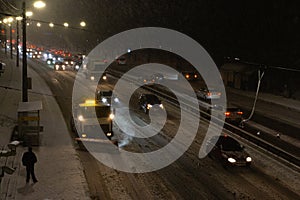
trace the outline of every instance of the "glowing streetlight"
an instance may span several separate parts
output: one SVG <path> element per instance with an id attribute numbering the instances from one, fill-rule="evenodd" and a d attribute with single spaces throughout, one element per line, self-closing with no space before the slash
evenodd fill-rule
<path id="1" fill-rule="evenodd" d="M 87 26 L 86 25 L 86 24 L 83 20 L 81 23 L 80 21 L 80 26 L 83 27 Z"/>
<path id="2" fill-rule="evenodd" d="M 37 1 L 33 4 L 35 8 L 43 8 L 47 5 L 42 1 Z"/>
<path id="3" fill-rule="evenodd" d="M 17 22 L 18 21 L 21 21 L 23 18 L 20 16 L 16 17 Z"/>
<path id="4" fill-rule="evenodd" d="M 8 23 L 12 23 L 14 19 L 12 18 L 14 17 L 10 17 L 6 20 L 8 20 Z"/>
<path id="5" fill-rule="evenodd" d="M 70 25 L 66 22 L 62 25 L 64 25 L 64 27 L 68 27 Z"/>
<path id="6" fill-rule="evenodd" d="M 26 14 L 27 17 L 29 17 L 33 15 L 33 12 L 29 11 L 27 11 Z"/>
<path id="7" fill-rule="evenodd" d="M 49 23 L 49 25 L 52 29 L 54 26 L 54 24 L 53 23 Z"/>

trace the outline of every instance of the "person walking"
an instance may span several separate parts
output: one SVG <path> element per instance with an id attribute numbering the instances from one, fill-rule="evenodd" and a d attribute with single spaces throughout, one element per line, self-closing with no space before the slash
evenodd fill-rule
<path id="1" fill-rule="evenodd" d="M 23 166 L 27 167 L 26 168 L 27 175 L 26 176 L 26 183 L 29 183 L 30 178 L 30 174 L 34 183 L 38 182 L 35 176 L 34 170 L 34 166 L 37 161 L 37 158 L 35 154 L 32 150 L 32 147 L 28 147 L 28 151 L 23 154 L 22 161 Z"/>

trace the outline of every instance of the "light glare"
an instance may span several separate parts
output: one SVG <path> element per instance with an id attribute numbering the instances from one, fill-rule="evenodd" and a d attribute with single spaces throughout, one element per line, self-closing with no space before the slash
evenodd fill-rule
<path id="1" fill-rule="evenodd" d="M 86 25 L 86 24 L 83 20 L 81 23 L 80 21 L 80 26 L 83 27 L 87 26 Z"/>
<path id="2" fill-rule="evenodd" d="M 33 12 L 31 11 L 27 11 L 26 14 L 27 17 L 29 17 L 33 15 Z"/>
<path id="3" fill-rule="evenodd" d="M 37 1 L 33 4 L 35 8 L 42 8 L 46 6 L 46 4 L 42 1 Z"/>

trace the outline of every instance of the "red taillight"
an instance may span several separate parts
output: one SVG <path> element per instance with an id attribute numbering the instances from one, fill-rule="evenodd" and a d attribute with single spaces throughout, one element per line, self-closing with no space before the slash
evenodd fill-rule
<path id="1" fill-rule="evenodd" d="M 236 113 L 239 115 L 242 115 L 243 113 L 244 112 L 240 111 Z"/>
<path id="2" fill-rule="evenodd" d="M 229 116 L 230 114 L 230 112 L 225 112 L 225 116 Z"/>

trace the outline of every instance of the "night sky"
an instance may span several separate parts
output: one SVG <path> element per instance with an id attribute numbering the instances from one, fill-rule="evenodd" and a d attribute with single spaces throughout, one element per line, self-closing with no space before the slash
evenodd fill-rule
<path id="1" fill-rule="evenodd" d="M 63 27 L 56 27 L 52 30 L 45 24 L 39 29 L 35 26 L 28 26 L 28 41 L 48 47 L 54 44 L 63 48 L 67 48 L 79 51 L 91 49 L 104 39 L 122 31 L 138 27 L 151 26 L 165 27 L 177 30 L 186 34 L 199 42 L 211 55 L 218 64 L 226 56 L 236 56 L 247 61 L 276 65 L 300 69 L 300 1 L 292 0 L 259 1 L 221 0 L 128 0 L 46 0 L 47 7 L 43 10 L 33 12 L 36 14 L 31 18 L 61 24 L 66 21 L 73 27 L 78 27 L 81 20 L 86 21 L 89 32 L 71 29 L 67 30 Z M 13 0 L 3 0 L 11 3 L 18 7 L 21 1 Z M 1 3 L 2 12 L 10 10 Z M 30 1 L 26 1 L 29 6 Z"/>

